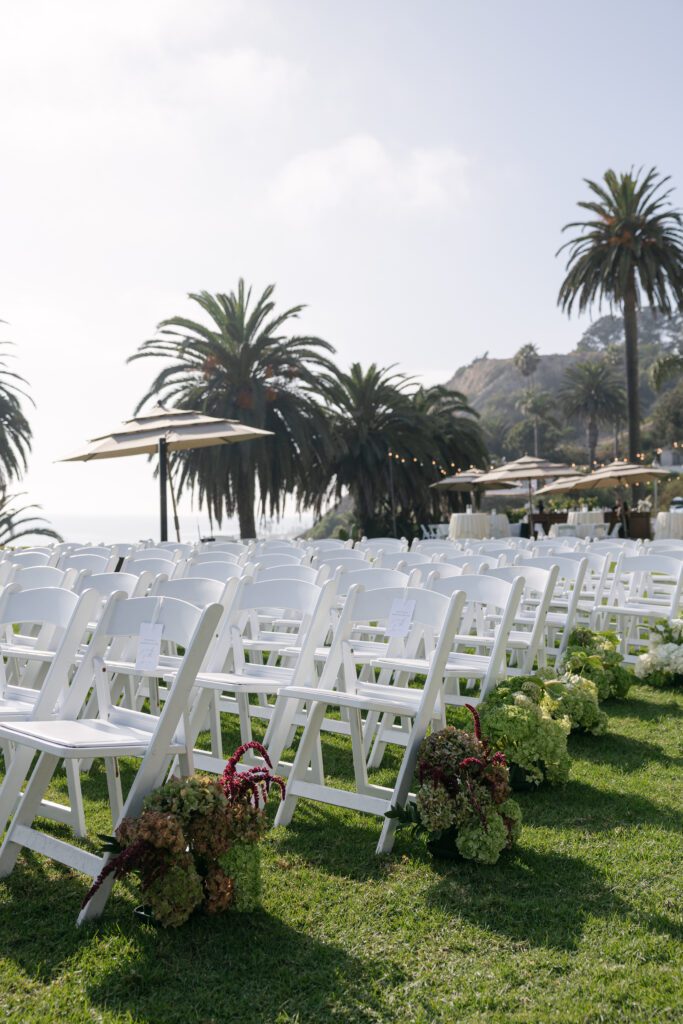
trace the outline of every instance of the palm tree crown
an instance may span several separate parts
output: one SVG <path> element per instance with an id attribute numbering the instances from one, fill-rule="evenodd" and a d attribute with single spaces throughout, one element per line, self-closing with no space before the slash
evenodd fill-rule
<path id="1" fill-rule="evenodd" d="M 525 378 L 533 376 L 537 369 L 540 362 L 540 356 L 536 345 L 532 343 L 527 343 L 518 350 L 513 358 L 513 362 L 516 367 Z"/>
<path id="2" fill-rule="evenodd" d="M 600 183 L 584 179 L 595 199 L 577 204 L 592 215 L 590 219 L 567 224 L 563 230 L 579 229 L 579 234 L 564 244 L 559 251 L 568 250 L 567 272 L 558 295 L 559 306 L 570 315 L 576 304 L 580 313 L 604 301 L 622 306 L 624 316 L 626 373 L 629 423 L 629 456 L 636 459 L 640 446 L 640 433 L 638 387 L 638 338 L 637 311 L 644 296 L 652 308 L 668 314 L 683 304 L 683 223 L 679 211 L 672 208 L 668 200 L 672 190 L 666 187 L 669 180 L 652 167 L 647 173 L 631 171 L 620 175 L 609 169 Z"/>
<path id="3" fill-rule="evenodd" d="M 21 386 L 26 383 L 23 377 L 9 369 L 8 356 L 0 355 L 0 490 L 4 491 L 10 481 L 20 479 L 27 466 L 27 460 L 31 449 L 32 431 L 23 411 L 21 402 L 22 398 L 31 400 Z M 0 349 L 9 346 L 10 342 L 0 342 Z"/>
<path id="4" fill-rule="evenodd" d="M 560 391 L 560 399 L 567 415 L 583 419 L 586 425 L 589 463 L 591 468 L 595 462 L 599 433 L 599 424 L 604 423 L 614 424 L 623 415 L 625 408 L 625 391 L 614 366 L 606 360 L 587 360 L 566 369 Z"/>
<path id="5" fill-rule="evenodd" d="M 144 358 L 162 358 L 169 363 L 158 374 L 137 408 L 153 397 L 174 407 L 199 409 L 211 415 L 235 419 L 275 433 L 270 439 L 173 454 L 181 489 L 186 486 L 198 493 L 200 504 L 205 503 L 217 521 L 238 511 L 242 537 L 255 536 L 254 502 L 257 479 L 261 512 L 280 513 L 284 494 L 293 493 L 301 504 L 314 504 L 321 500 L 320 477 L 331 452 L 326 416 L 313 395 L 320 372 L 333 369 L 326 355 L 335 351 L 330 344 L 317 337 L 286 334 L 287 329 L 304 307 L 299 305 L 276 314 L 272 284 L 252 303 L 251 292 L 240 278 L 236 292 L 214 294 L 204 291 L 188 296 L 207 317 L 208 323 L 175 316 L 159 324 L 159 337 L 146 341 L 129 361 Z"/>
<path id="6" fill-rule="evenodd" d="M 390 513 L 408 514 L 414 518 L 426 514 L 438 497 L 429 487 L 447 467 L 485 462 L 485 450 L 476 416 L 462 395 L 442 387 L 424 388 L 416 387 L 414 380 L 388 367 L 383 368 L 373 364 L 366 369 L 354 362 L 347 373 L 339 370 L 320 381 L 330 409 L 336 449 L 329 471 L 338 496 L 347 488 L 353 501 L 357 525 L 363 533 L 386 528 Z"/>

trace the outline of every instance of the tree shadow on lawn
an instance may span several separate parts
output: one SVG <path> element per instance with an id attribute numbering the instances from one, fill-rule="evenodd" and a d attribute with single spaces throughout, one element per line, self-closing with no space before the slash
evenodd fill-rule
<path id="1" fill-rule="evenodd" d="M 603 873 L 579 858 L 553 852 L 540 852 L 522 847 L 516 851 L 503 855 L 497 865 L 489 867 L 465 861 L 450 866 L 434 861 L 434 868 L 441 876 L 426 897 L 429 904 L 492 932 L 503 935 L 515 942 L 564 950 L 576 949 L 581 940 L 587 918 L 599 916 L 607 920 L 616 915 L 627 921 L 630 917 L 629 905 L 616 894 Z M 638 912 L 638 923 L 648 923 L 652 930 L 678 939 L 683 938 L 683 927 L 666 917 Z"/>
<path id="2" fill-rule="evenodd" d="M 613 699 L 604 702 L 601 706 L 611 719 L 639 719 L 645 722 L 662 718 L 683 717 L 683 708 L 673 697 L 675 691 L 670 691 L 648 688 L 650 694 L 660 696 L 669 695 L 671 699 L 665 702 L 654 700 L 648 700 L 643 697 L 632 696 L 630 690 L 628 696 L 622 700 Z"/>
<path id="3" fill-rule="evenodd" d="M 602 790 L 580 781 L 571 781 L 563 787 L 541 787 L 536 793 L 522 794 L 513 794 L 522 807 L 524 822 L 532 826 L 568 829 L 576 828 L 588 832 L 600 832 L 626 826 L 649 825 L 676 833 L 683 831 L 683 813 L 678 809 L 657 803 L 643 796 L 626 791 L 620 792 L 614 789 Z"/>
<path id="4" fill-rule="evenodd" d="M 128 1013 L 137 1020 L 163 1024 L 244 1020 L 255 1024 L 304 1020 L 319 1024 L 335 1019 L 372 1023 L 383 1016 L 382 992 L 403 980 L 400 970 L 354 957 L 338 946 L 322 942 L 291 927 L 263 910 L 251 914 L 197 915 L 179 929 L 163 929 L 139 922 L 132 914 L 133 902 L 117 886 L 99 923 L 76 928 L 76 915 L 87 886 L 83 876 L 26 852 L 12 875 L 1 884 L 9 896 L 3 907 L 3 952 L 28 976 L 47 986 L 60 978 L 74 986 L 74 1005 L 81 1005 L 84 993 L 96 1006 Z"/>
<path id="5" fill-rule="evenodd" d="M 683 767 L 683 756 L 673 756 L 668 754 L 657 744 L 623 735 L 609 734 L 600 737 L 575 735 L 570 738 L 570 752 L 587 761 L 611 765 L 626 772 L 641 771 L 649 762 L 671 767 Z"/>
<path id="6" fill-rule="evenodd" d="M 291 927 L 265 911 L 246 915 L 232 913 L 211 918 L 199 914 L 179 930 L 161 930 L 148 925 L 130 927 L 130 939 L 135 947 L 125 962 L 113 960 L 86 988 L 92 1003 L 129 1012 L 137 1019 L 160 1024 L 184 1024 L 188 1021 L 247 1021 L 251 1024 L 272 1024 L 276 1021 L 303 1021 L 320 1024 L 335 1020 L 369 1022 L 384 1018 L 382 991 L 388 980 L 390 987 L 403 981 L 403 975 L 394 969 L 394 979 L 386 965 L 360 960 L 338 946 L 321 942 Z"/>

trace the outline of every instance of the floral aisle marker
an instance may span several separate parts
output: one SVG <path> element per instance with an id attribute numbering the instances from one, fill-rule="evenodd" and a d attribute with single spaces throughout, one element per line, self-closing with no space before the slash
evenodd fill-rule
<path id="1" fill-rule="evenodd" d="M 183 779 L 174 778 L 147 796 L 140 817 L 123 819 L 113 837 L 105 837 L 105 849 L 113 854 L 82 902 L 84 907 L 108 875 L 120 879 L 131 873 L 138 875 L 145 904 L 152 919 L 163 926 L 176 927 L 182 924 L 200 907 L 209 914 L 231 910 L 248 911 L 256 908 L 260 895 L 260 859 L 259 842 L 266 829 L 265 806 L 273 785 L 285 796 L 285 782 L 271 772 L 272 765 L 267 752 L 261 744 L 253 741 L 239 747 L 228 761 L 220 780 L 198 775 Z M 237 764 L 248 749 L 255 749 L 266 763 L 238 772 Z"/>
<path id="2" fill-rule="evenodd" d="M 619 640 L 614 632 L 596 632 L 587 627 L 582 626 L 574 629 L 570 634 L 566 651 L 562 665 L 564 671 L 590 679 L 596 684 L 600 701 L 610 698 L 625 698 L 635 680 L 634 673 L 624 665 L 622 656 L 618 648 Z"/>
<path id="3" fill-rule="evenodd" d="M 638 657 L 635 667 L 635 675 L 644 682 L 655 687 L 683 686 L 683 619 L 677 618 L 669 621 L 662 619 L 657 621 L 651 632 L 650 650 Z"/>
<path id="4" fill-rule="evenodd" d="M 415 834 L 427 833 L 429 850 L 434 854 L 449 857 L 459 856 L 487 864 L 496 864 L 502 851 L 512 846 L 521 831 L 521 810 L 515 801 L 511 799 L 507 765 L 504 754 L 491 751 L 487 740 L 482 737 L 478 712 L 470 705 L 465 705 L 474 717 L 475 735 L 450 726 L 429 735 L 421 744 L 418 756 L 418 777 L 420 785 L 415 800 L 403 808 L 393 807 L 385 816 L 398 819 L 399 826 L 413 825 Z"/>

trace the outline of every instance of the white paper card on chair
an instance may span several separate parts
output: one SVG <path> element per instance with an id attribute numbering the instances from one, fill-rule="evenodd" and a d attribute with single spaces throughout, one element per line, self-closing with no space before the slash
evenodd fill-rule
<path id="1" fill-rule="evenodd" d="M 157 668 L 160 656 L 163 627 L 163 623 L 141 623 L 139 636 L 138 647 L 135 665 L 135 669 L 141 671 L 151 671 Z"/>
<path id="2" fill-rule="evenodd" d="M 395 599 L 392 604 L 385 634 L 388 637 L 403 637 L 407 636 L 411 625 L 416 603 L 414 599 L 405 599 L 407 600 Z"/>

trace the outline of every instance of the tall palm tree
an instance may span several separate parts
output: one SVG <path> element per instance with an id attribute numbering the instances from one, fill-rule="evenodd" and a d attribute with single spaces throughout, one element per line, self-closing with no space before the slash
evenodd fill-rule
<path id="1" fill-rule="evenodd" d="M 207 323 L 177 316 L 158 324 L 159 337 L 144 342 L 128 362 L 143 358 L 162 359 L 168 363 L 157 375 L 137 408 L 153 397 L 174 407 L 199 409 L 211 415 L 240 420 L 250 425 L 273 431 L 273 438 L 173 454 L 173 466 L 178 476 L 179 491 L 188 486 L 217 522 L 237 511 L 242 538 L 256 536 L 255 513 L 256 481 L 262 513 L 279 514 L 285 494 L 294 494 L 300 505 L 319 504 L 322 498 L 321 478 L 332 451 L 325 413 L 314 396 L 319 374 L 334 370 L 326 354 L 334 352 L 332 345 L 314 336 L 288 335 L 287 330 L 303 309 L 301 305 L 276 313 L 271 284 L 252 302 L 251 291 L 240 278 L 236 292 L 212 294 L 204 291 L 189 296 L 205 316 Z"/>
<path id="2" fill-rule="evenodd" d="M 428 489 L 452 463 L 468 464 L 485 459 L 485 449 L 472 411 L 461 394 L 441 388 L 418 389 L 413 379 L 388 367 L 383 368 L 373 364 L 366 369 L 354 362 L 348 372 L 338 370 L 320 381 L 330 410 L 337 450 L 330 466 L 330 475 L 337 495 L 347 488 L 353 501 L 356 522 L 362 533 L 371 533 L 379 520 L 387 522 L 387 510 L 414 518 L 433 505 L 433 493 Z"/>
<path id="3" fill-rule="evenodd" d="M 644 295 L 652 309 L 668 314 L 683 305 L 683 222 L 679 211 L 671 207 L 669 200 L 672 189 L 666 188 L 669 178 L 661 176 L 653 166 L 647 173 L 631 171 L 620 175 L 609 169 L 600 183 L 584 179 L 596 199 L 579 202 L 579 206 L 592 215 L 592 219 L 566 224 L 563 230 L 578 228 L 579 234 L 564 244 L 558 252 L 568 249 L 567 272 L 558 294 L 558 305 L 570 315 L 575 303 L 580 313 L 604 301 L 623 308 L 629 441 L 629 457 L 634 461 L 640 450 L 640 421 L 638 387 L 638 334 L 637 311 Z"/>
<path id="4" fill-rule="evenodd" d="M 534 456 L 539 457 L 539 439 L 541 425 L 560 427 L 554 415 L 555 405 L 551 395 L 544 391 L 539 391 L 529 388 L 516 400 L 516 407 L 523 415 L 531 419 L 533 428 L 534 450 Z"/>
<path id="5" fill-rule="evenodd" d="M 567 416 L 577 417 L 585 422 L 589 463 L 590 467 L 594 466 L 599 436 L 599 424 L 604 423 L 614 424 L 623 415 L 626 403 L 626 395 L 620 379 L 614 367 L 606 360 L 587 360 L 569 367 L 565 370 L 560 391 L 560 399 Z"/>
<path id="6" fill-rule="evenodd" d="M 21 386 L 26 384 L 25 379 L 9 368 L 9 354 L 5 355 L 1 350 L 11 347 L 9 342 L 0 342 L 0 491 L 4 491 L 10 481 L 20 479 L 27 466 L 27 460 L 31 449 L 32 431 L 22 408 L 22 398 L 33 402 Z"/>

